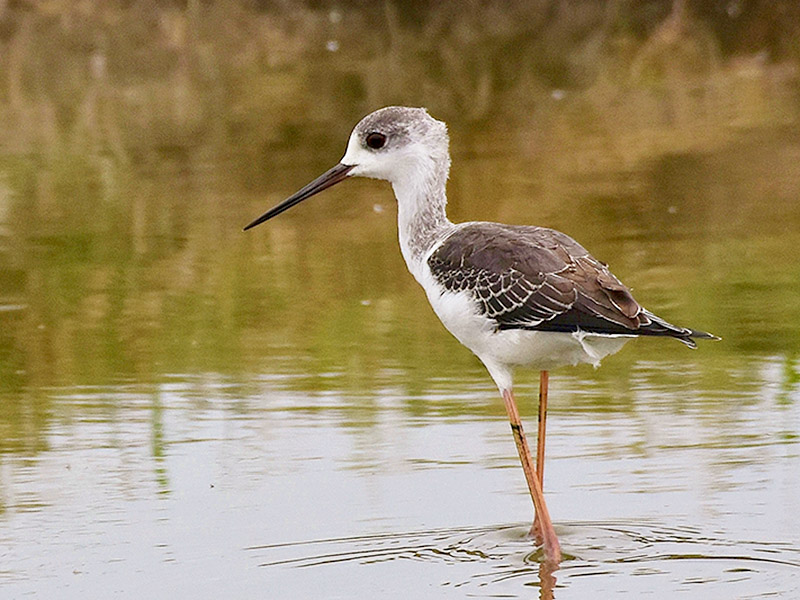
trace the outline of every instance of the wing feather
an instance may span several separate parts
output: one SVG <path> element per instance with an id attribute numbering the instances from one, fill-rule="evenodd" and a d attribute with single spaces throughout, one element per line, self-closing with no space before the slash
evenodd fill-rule
<path id="1" fill-rule="evenodd" d="M 691 336 L 702 337 L 702 333 L 669 324 L 641 307 L 624 284 L 611 273 L 606 264 L 593 258 L 581 245 L 567 235 L 552 229 L 487 223 L 468 223 L 456 230 L 429 257 L 428 264 L 434 276 L 446 290 L 470 292 L 482 313 L 494 321 L 498 330 L 509 329 L 573 332 L 578 330 L 609 335 L 663 335 L 675 337 L 690 345 L 694 345 Z"/>

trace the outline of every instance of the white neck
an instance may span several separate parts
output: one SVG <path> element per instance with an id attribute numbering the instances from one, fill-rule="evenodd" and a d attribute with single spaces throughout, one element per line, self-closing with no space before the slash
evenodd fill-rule
<path id="1" fill-rule="evenodd" d="M 453 229 L 453 225 L 447 217 L 445 208 L 447 200 L 445 188 L 450 161 L 436 163 L 432 162 L 427 164 L 428 169 L 415 169 L 391 181 L 398 204 L 398 228 L 401 251 L 410 271 L 419 282 L 422 264 L 432 247 Z"/>

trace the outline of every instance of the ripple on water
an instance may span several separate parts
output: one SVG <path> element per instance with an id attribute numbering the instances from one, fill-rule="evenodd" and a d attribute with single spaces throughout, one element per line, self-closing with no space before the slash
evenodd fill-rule
<path id="1" fill-rule="evenodd" d="M 530 587 L 536 587 L 540 598 L 598 597 L 598 593 L 630 595 L 656 591 L 662 596 L 671 592 L 688 592 L 702 597 L 771 598 L 794 598 L 800 589 L 800 546 L 790 543 L 751 542 L 710 535 L 689 527 L 671 528 L 648 524 L 586 523 L 561 524 L 558 528 L 565 555 L 559 569 L 553 572 L 542 563 L 540 551 L 532 548 L 527 526 L 518 524 L 381 534 L 254 546 L 247 549 L 264 568 L 314 570 L 351 565 L 366 566 L 391 562 L 406 563 L 405 574 L 413 578 L 413 563 L 448 565 L 462 568 L 439 569 L 439 574 L 438 589 L 457 588 L 469 590 L 469 597 L 531 597 Z M 361 568 L 359 577 L 370 576 Z"/>

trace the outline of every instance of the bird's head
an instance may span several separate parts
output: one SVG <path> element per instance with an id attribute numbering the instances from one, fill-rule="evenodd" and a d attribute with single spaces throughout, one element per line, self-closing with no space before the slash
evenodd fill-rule
<path id="1" fill-rule="evenodd" d="M 364 117 L 356 126 L 350 136 L 346 151 L 340 162 L 303 188 L 243 228 L 249 229 L 283 212 L 289 208 L 351 176 L 359 176 L 387 180 L 396 186 L 433 176 L 446 178 L 449 168 L 449 141 L 446 125 L 430 116 L 425 109 L 393 106 L 380 109 Z"/>
<path id="2" fill-rule="evenodd" d="M 406 177 L 418 176 L 420 171 L 430 170 L 433 163 L 445 161 L 449 164 L 449 141 L 446 124 L 431 117 L 424 108 L 393 107 L 384 108 L 367 115 L 356 126 L 351 134 L 346 151 L 340 163 L 354 167 L 348 174 L 386 180 L 394 183 Z"/>

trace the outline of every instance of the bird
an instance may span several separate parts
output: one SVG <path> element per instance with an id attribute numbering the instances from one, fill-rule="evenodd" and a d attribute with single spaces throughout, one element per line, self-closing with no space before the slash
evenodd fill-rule
<path id="1" fill-rule="evenodd" d="M 474 221 L 453 224 L 446 215 L 446 186 L 451 164 L 447 124 L 432 117 L 425 108 L 389 106 L 366 115 L 353 129 L 340 162 L 244 227 L 247 231 L 324 190 L 351 177 L 365 177 L 389 181 L 396 197 L 400 249 L 408 269 L 424 290 L 433 309 L 447 330 L 482 362 L 501 394 L 535 511 L 531 534 L 542 548 L 544 561 L 557 566 L 561 560 L 561 547 L 550 517 L 543 492 L 546 408 L 550 369 L 584 363 L 598 366 L 603 358 L 616 352 L 631 338 L 642 336 L 671 337 L 694 349 L 697 339 L 720 339 L 708 332 L 673 325 L 641 306 L 622 282 L 601 262 L 567 234 L 545 227 Z M 537 458 L 534 464 L 512 388 L 515 367 L 528 367 L 540 370 Z"/>

